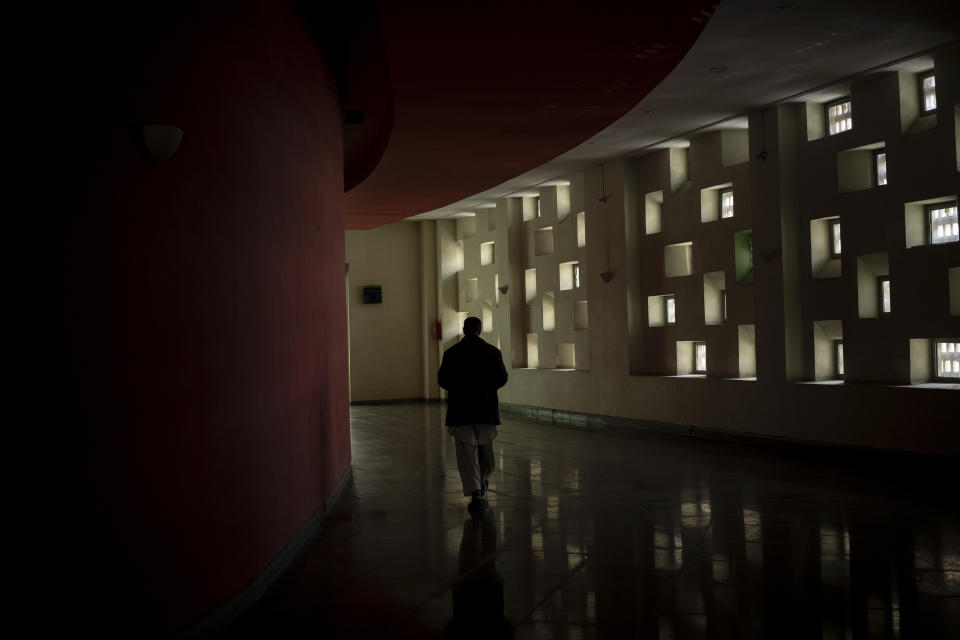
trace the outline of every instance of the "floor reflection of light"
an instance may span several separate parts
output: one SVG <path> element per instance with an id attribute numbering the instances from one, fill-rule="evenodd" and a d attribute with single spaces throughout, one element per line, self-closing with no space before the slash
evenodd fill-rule
<path id="1" fill-rule="evenodd" d="M 709 525 L 711 512 L 711 504 L 708 499 L 697 501 L 686 501 L 681 503 L 681 517 L 685 526 L 702 527 Z"/>
<path id="2" fill-rule="evenodd" d="M 450 555 L 459 555 L 460 547 L 463 536 L 462 528 L 456 527 L 452 527 L 446 531 L 446 543 L 447 553 Z"/>
<path id="3" fill-rule="evenodd" d="M 820 553 L 821 579 L 823 583 L 829 585 L 844 586 L 849 583 L 849 533 L 846 529 L 845 524 L 837 524 L 826 522 L 820 522 Z"/>
<path id="4" fill-rule="evenodd" d="M 745 541 L 750 542 L 760 542 L 762 539 L 762 525 L 760 513 L 756 509 L 743 508 L 743 517 Z"/>
<path id="5" fill-rule="evenodd" d="M 669 528 L 661 528 L 657 527 L 654 532 L 654 552 L 655 568 L 660 569 L 675 569 L 680 567 L 682 563 L 682 536 L 678 528 L 676 531 Z"/>
<path id="6" fill-rule="evenodd" d="M 499 538 L 501 541 L 506 539 L 505 526 L 505 515 L 503 511 L 501 511 L 497 514 L 498 518 L 498 528 Z"/>
<path id="7" fill-rule="evenodd" d="M 546 497 L 547 507 L 547 513 L 548 519 L 554 521 L 559 519 L 559 503 L 560 501 L 559 496 L 552 495 Z"/>
<path id="8" fill-rule="evenodd" d="M 540 461 L 531 458 L 529 468 L 529 472 L 531 488 L 531 495 L 536 496 L 542 496 L 542 470 Z"/>
<path id="9" fill-rule="evenodd" d="M 596 616 L 596 594 L 592 591 L 587 593 L 587 609 L 586 614 L 588 620 L 595 620 Z"/>
<path id="10" fill-rule="evenodd" d="M 731 580 L 731 564 L 728 556 L 721 554 L 714 554 L 712 558 L 712 574 L 714 582 L 725 582 Z"/>
<path id="11" fill-rule="evenodd" d="M 564 475 L 563 484 L 563 488 L 573 491 L 579 491 L 580 487 L 579 468 L 573 468 L 566 471 Z"/>
<path id="12" fill-rule="evenodd" d="M 543 559 L 544 557 L 544 542 L 543 533 L 538 531 L 531 532 L 531 547 L 536 558 Z"/>

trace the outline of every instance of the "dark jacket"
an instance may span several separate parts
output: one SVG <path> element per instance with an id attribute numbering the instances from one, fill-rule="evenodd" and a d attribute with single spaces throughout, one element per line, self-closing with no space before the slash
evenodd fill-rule
<path id="1" fill-rule="evenodd" d="M 438 384 L 448 391 L 448 408 L 446 420 L 447 427 L 474 424 L 500 425 L 497 390 L 505 385 L 508 378 L 500 350 L 474 335 L 465 335 L 458 343 L 445 351 L 438 375 Z"/>

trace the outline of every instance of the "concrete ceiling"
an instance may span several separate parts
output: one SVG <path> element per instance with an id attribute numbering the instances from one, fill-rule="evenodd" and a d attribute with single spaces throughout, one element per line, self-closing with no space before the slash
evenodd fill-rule
<path id="1" fill-rule="evenodd" d="M 805 94 L 824 99 L 833 85 L 891 64 L 910 65 L 903 61 L 955 42 L 960 34 L 960 12 L 954 2 L 888 0 L 850 1 L 799 0 L 794 2 L 758 0 L 723 0 L 694 45 L 668 76 L 617 121 L 576 146 L 542 164 L 477 193 L 418 214 L 413 219 L 442 218 L 476 210 L 498 198 L 509 196 L 617 157 L 640 154 L 665 146 L 684 144 L 683 137 L 712 128 L 745 128 L 745 114 L 761 107 L 794 100 Z"/>

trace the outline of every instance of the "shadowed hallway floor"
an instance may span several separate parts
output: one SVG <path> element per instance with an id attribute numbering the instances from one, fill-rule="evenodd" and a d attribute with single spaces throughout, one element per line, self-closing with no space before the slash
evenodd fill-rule
<path id="1" fill-rule="evenodd" d="M 485 638 L 936 638 L 960 637 L 960 515 L 955 494 L 934 461 L 839 453 L 708 442 L 641 431 L 577 429 L 525 420 L 507 412 L 495 447 L 497 468 L 491 479 L 490 506 L 481 518 L 470 518 L 460 487 L 453 445 L 442 428 L 443 408 L 437 404 L 398 404 L 352 408 L 354 482 L 305 551 L 262 600 L 221 635 L 225 638 L 317 637 L 322 638 L 480 637 Z"/>

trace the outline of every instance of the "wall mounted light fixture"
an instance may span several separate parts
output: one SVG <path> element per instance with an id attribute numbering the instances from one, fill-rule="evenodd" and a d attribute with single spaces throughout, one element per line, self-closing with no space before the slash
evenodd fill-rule
<path id="1" fill-rule="evenodd" d="M 142 125 L 141 129 L 145 152 L 150 161 L 156 163 L 170 158 L 178 149 L 182 141 L 183 130 L 171 125 L 162 125 L 151 124 Z"/>

